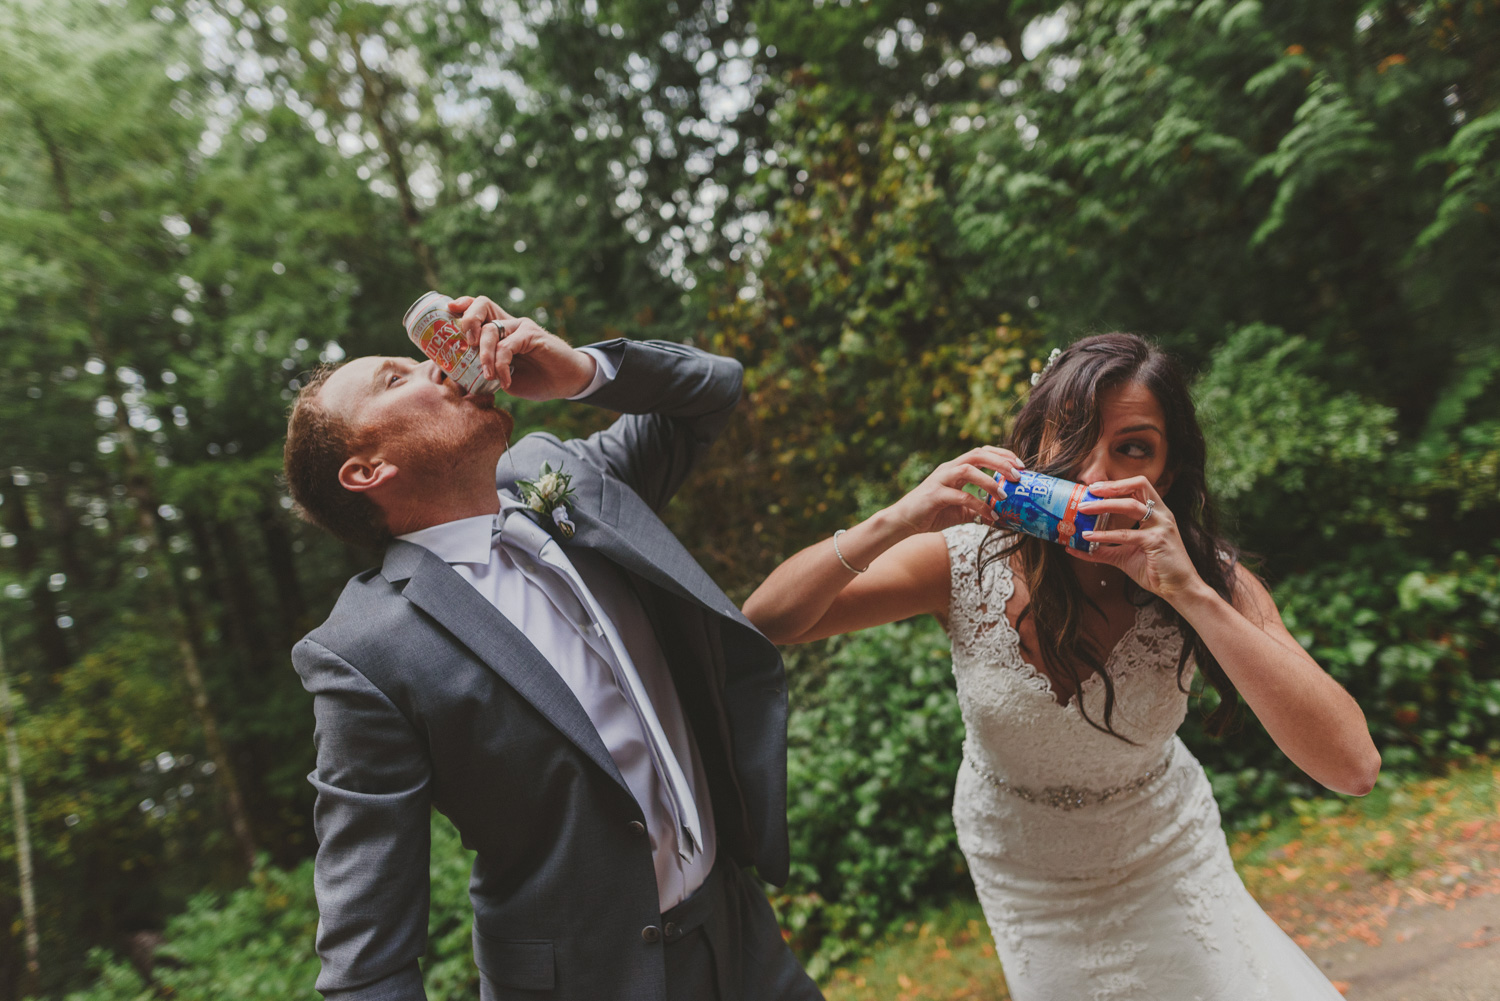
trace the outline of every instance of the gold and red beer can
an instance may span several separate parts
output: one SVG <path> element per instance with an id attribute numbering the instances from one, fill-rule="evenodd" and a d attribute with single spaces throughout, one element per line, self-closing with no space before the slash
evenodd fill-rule
<path id="1" fill-rule="evenodd" d="M 499 388 L 498 380 L 485 380 L 477 351 L 467 345 L 464 336 L 448 306 L 454 300 L 436 291 L 427 291 L 405 313 L 403 324 L 410 340 L 467 393 L 494 394 Z"/>

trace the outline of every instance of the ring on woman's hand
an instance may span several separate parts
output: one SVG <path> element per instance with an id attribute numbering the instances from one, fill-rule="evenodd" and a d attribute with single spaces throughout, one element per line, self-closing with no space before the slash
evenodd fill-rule
<path id="1" fill-rule="evenodd" d="M 1154 499 L 1149 499 L 1146 503 L 1145 511 L 1137 524 L 1137 528 L 1143 526 L 1152 516 L 1154 512 L 1154 508 L 1156 503 Z"/>

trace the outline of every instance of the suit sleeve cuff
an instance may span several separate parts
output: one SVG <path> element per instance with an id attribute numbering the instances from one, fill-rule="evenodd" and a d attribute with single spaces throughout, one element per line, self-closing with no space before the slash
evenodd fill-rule
<path id="1" fill-rule="evenodd" d="M 351 988 L 318 988 L 326 1001 L 427 1001 L 421 972 L 418 963 L 414 960 L 393 973 L 375 982 Z"/>
<path id="2" fill-rule="evenodd" d="M 571 400 L 582 400 L 590 396 L 614 379 L 618 370 L 614 361 L 605 351 L 592 347 L 585 347 L 578 350 L 593 357 L 597 363 L 596 372 L 592 381 L 581 393 L 567 398 Z"/>

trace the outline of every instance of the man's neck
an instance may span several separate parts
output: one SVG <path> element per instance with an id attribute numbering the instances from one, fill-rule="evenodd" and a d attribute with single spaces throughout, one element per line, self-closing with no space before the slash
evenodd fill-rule
<path id="1" fill-rule="evenodd" d="M 404 506 L 401 511 L 387 514 L 391 535 L 399 536 L 434 526 L 475 516 L 499 514 L 500 508 L 499 496 L 493 482 L 465 490 L 448 490 L 438 497 L 414 501 Z"/>

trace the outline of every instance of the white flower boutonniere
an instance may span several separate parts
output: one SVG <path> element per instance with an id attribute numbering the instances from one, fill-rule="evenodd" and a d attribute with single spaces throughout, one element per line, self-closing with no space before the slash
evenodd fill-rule
<path id="1" fill-rule="evenodd" d="M 522 501 L 532 510 L 544 515 L 550 515 L 555 525 L 565 538 L 571 538 L 576 527 L 569 517 L 568 502 L 573 496 L 570 474 L 564 473 L 560 465 L 555 471 L 545 461 L 536 480 L 518 480 Z"/>

